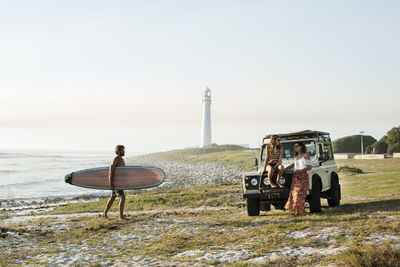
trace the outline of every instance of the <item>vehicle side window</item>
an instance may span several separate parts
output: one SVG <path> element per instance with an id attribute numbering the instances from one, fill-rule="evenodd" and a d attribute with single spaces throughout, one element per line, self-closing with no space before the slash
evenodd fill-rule
<path id="1" fill-rule="evenodd" d="M 329 160 L 333 160 L 334 159 L 333 152 L 331 144 L 324 144 L 324 151 L 327 152 L 328 152 Z"/>
<path id="2" fill-rule="evenodd" d="M 319 158 L 323 158 L 323 154 L 324 150 L 323 149 L 322 144 L 318 144 L 319 152 L 318 156 Z"/>
<path id="3" fill-rule="evenodd" d="M 263 145 L 262 147 L 261 154 L 261 159 L 260 157 L 261 161 L 262 162 L 266 161 L 265 160 L 266 146 L 267 145 Z"/>

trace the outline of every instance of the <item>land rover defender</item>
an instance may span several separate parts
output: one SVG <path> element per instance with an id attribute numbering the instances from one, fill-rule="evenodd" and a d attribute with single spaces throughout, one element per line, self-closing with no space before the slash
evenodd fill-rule
<path id="1" fill-rule="evenodd" d="M 335 161 L 330 138 L 329 133 L 317 131 L 306 130 L 306 131 L 283 134 L 279 134 L 283 151 L 282 165 L 286 167 L 294 162 L 294 146 L 296 142 L 302 142 L 306 145 L 307 151 L 311 158 L 312 168 L 308 173 L 309 177 L 309 184 L 306 201 L 309 203 L 311 213 L 316 213 L 321 212 L 321 198 L 326 198 L 330 207 L 339 206 L 341 198 L 341 190 L 339 182 L 339 177 Z M 283 209 L 289 195 L 293 175 L 292 171 L 285 172 L 280 180 L 280 184 L 284 187 L 271 188 L 267 174 L 260 175 L 264 165 L 266 148 L 272 135 L 267 135 L 262 140 L 259 157 L 254 159 L 254 164 L 257 170 L 253 172 L 248 172 L 243 175 L 243 196 L 247 201 L 247 212 L 249 216 L 258 216 L 261 211 L 269 211 L 272 204 L 275 209 Z M 271 180 L 276 183 L 276 172 Z"/>

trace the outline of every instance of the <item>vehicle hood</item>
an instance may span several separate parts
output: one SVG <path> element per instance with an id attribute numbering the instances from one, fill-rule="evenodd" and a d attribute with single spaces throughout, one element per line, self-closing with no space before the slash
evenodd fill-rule
<path id="1" fill-rule="evenodd" d="M 249 172 L 246 172 L 242 175 L 247 176 L 254 176 L 261 175 L 257 172 L 259 171 L 253 171 Z"/>

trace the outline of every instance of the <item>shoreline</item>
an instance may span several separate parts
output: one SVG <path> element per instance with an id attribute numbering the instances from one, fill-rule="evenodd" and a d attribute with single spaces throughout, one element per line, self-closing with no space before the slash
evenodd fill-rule
<path id="1" fill-rule="evenodd" d="M 195 185 L 208 184 L 213 184 L 226 181 L 238 181 L 241 177 L 243 172 L 240 170 L 224 167 L 212 162 L 191 163 L 185 162 L 180 162 L 169 160 L 165 160 L 159 157 L 146 155 L 136 156 L 126 158 L 126 165 L 156 166 L 164 170 L 166 177 L 164 183 L 157 187 L 137 190 L 131 190 L 125 191 L 129 194 L 151 190 L 158 188 L 182 188 Z M 0 199 L 0 210 L 27 206 L 44 205 L 77 200 L 91 200 L 108 198 L 111 192 L 107 190 L 94 190 L 93 193 L 87 193 L 59 196 L 59 195 L 44 197 L 21 198 L 5 199 Z M 67 190 L 70 185 L 65 184 Z"/>

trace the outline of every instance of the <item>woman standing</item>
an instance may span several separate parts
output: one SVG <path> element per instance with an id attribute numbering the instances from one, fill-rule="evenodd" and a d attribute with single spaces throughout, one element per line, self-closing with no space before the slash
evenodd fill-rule
<path id="1" fill-rule="evenodd" d="M 301 142 L 297 142 L 294 147 L 294 153 L 295 155 L 294 160 L 294 164 L 290 165 L 286 167 L 286 171 L 294 167 L 294 171 L 291 188 L 288 201 L 285 206 L 285 209 L 293 211 L 295 216 L 304 215 L 305 213 L 305 201 L 306 199 L 309 180 L 307 171 L 312 169 L 310 157 L 307 153 L 305 144 Z"/>
<path id="2" fill-rule="evenodd" d="M 268 172 L 268 176 L 270 184 L 272 188 L 276 188 L 277 186 L 282 187 L 280 183 L 280 179 L 284 173 L 285 169 L 281 163 L 282 162 L 283 152 L 283 148 L 280 143 L 280 139 L 278 135 L 272 135 L 270 140 L 270 144 L 266 147 L 266 154 L 264 166 L 262 174 L 264 174 L 267 170 Z M 276 183 L 277 184 L 273 183 L 272 178 L 275 172 L 275 171 L 279 171 L 278 175 L 277 176 Z"/>

